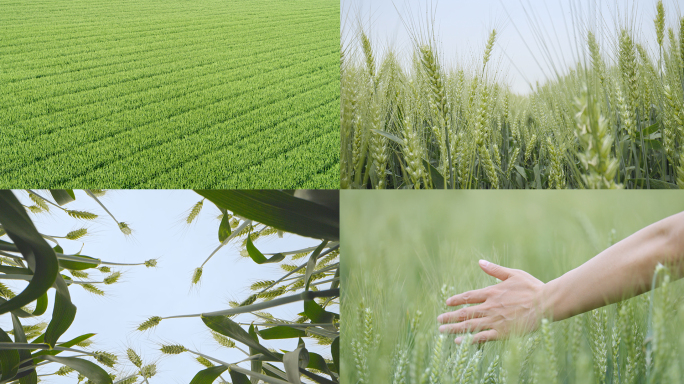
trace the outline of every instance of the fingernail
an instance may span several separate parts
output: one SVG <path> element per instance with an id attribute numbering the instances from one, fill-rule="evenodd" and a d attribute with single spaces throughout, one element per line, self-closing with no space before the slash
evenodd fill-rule
<path id="1" fill-rule="evenodd" d="M 481 267 L 486 268 L 487 268 L 490 263 L 487 261 L 482 259 L 478 261 L 480 262 L 479 263 Z"/>
<path id="2" fill-rule="evenodd" d="M 441 323 L 443 318 L 443 315 L 439 315 L 437 318 L 437 321 Z"/>
<path id="3" fill-rule="evenodd" d="M 462 338 L 460 337 L 456 338 L 454 341 L 455 343 L 460 345 L 462 341 Z"/>

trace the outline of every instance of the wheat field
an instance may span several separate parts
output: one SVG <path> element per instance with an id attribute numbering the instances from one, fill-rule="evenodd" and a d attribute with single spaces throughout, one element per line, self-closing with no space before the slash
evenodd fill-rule
<path id="1" fill-rule="evenodd" d="M 545 323 L 535 333 L 480 345 L 454 344 L 455 335 L 439 336 L 437 316 L 447 311 L 445 299 L 455 294 L 496 284 L 496 280 L 479 269 L 478 259 L 485 259 L 506 267 L 525 270 L 545 283 L 580 265 L 604 249 L 647 225 L 684 210 L 684 202 L 677 191 L 645 191 L 626 194 L 594 191 L 561 191 L 557 193 L 535 193 L 511 190 L 505 194 L 473 191 L 387 192 L 351 192 L 342 194 L 343 213 L 341 233 L 345 256 L 341 278 L 346 282 L 342 300 L 343 327 L 341 379 L 343 383 L 435 384 L 440 383 L 664 383 L 679 382 L 684 372 L 684 333 L 679 325 L 684 322 L 684 281 L 676 281 L 663 270 L 658 277 L 660 288 L 628 300 L 557 322 Z"/>
<path id="2" fill-rule="evenodd" d="M 490 63 L 493 52 L 505 49 L 497 46 L 501 33 L 494 28 L 474 65 L 462 60 L 449 66 L 439 50 L 438 38 L 428 25 L 427 31 L 410 29 L 413 42 L 411 52 L 401 52 L 372 41 L 373 27 L 360 22 L 354 25 L 342 48 L 341 87 L 341 121 L 342 137 L 341 188 L 361 188 L 564 189 L 634 188 L 671 189 L 684 187 L 684 21 L 679 9 L 666 9 L 662 2 L 642 2 L 639 7 L 656 8 L 656 19 L 638 28 L 631 19 L 613 24 L 574 14 L 578 49 L 573 66 L 555 72 L 556 76 L 535 85 L 530 93 L 522 95 L 512 91 L 501 73 L 503 69 Z M 647 39 L 646 29 L 655 30 L 656 39 Z"/>
<path id="3" fill-rule="evenodd" d="M 339 24 L 339 3 L 327 0 L 282 2 L 267 0 L 249 2 L 205 0 L 141 1 L 43 1 L 21 2 L 1 0 L 0 5 L 0 178 L 2 188 L 44 187 L 181 188 L 337 188 L 339 184 Z"/>

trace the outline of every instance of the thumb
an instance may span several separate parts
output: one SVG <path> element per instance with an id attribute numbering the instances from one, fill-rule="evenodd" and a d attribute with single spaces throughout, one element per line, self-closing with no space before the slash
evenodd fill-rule
<path id="1" fill-rule="evenodd" d="M 484 260 L 479 260 L 479 264 L 483 271 L 489 275 L 503 281 L 510 277 L 512 274 L 510 269 L 495 264 Z"/>

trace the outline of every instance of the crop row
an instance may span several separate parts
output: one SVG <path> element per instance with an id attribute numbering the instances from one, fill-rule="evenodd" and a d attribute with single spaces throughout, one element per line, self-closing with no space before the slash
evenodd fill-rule
<path id="1" fill-rule="evenodd" d="M 339 85 L 336 81 L 325 86 L 315 85 L 312 90 L 261 108 L 257 108 L 230 121 L 223 121 L 222 112 L 226 108 L 225 104 L 207 106 L 145 127 L 129 130 L 115 136 L 111 136 L 92 144 L 73 148 L 68 152 L 26 165 L 11 183 L 30 183 L 37 180 L 54 185 L 61 185 L 70 180 L 79 184 L 103 181 L 110 185 L 132 186 L 205 153 L 207 157 L 215 158 L 225 173 L 217 172 L 215 167 L 199 167 L 218 177 L 224 174 L 229 176 L 263 158 L 263 152 L 277 148 L 276 153 L 292 146 L 287 140 L 302 141 L 296 135 L 314 135 L 326 131 L 335 133 L 333 127 L 320 127 L 320 121 L 335 111 L 338 97 L 333 91 Z M 302 109 L 321 100 L 327 103 L 327 108 L 307 122 L 297 121 L 286 132 L 282 132 L 280 124 L 289 117 L 299 118 L 308 111 Z M 199 172 L 193 171 L 188 180 L 201 180 Z M 305 107 L 287 109 L 288 105 Z M 217 152 L 211 152 L 223 147 L 227 149 Z M 2 180 L 0 186 L 11 181 Z M 232 143 L 230 147 L 225 147 L 226 142 Z M 98 168 L 90 175 L 93 166 Z"/>
<path id="2" fill-rule="evenodd" d="M 204 43 L 212 43 L 220 41 L 224 44 L 228 42 L 230 48 L 239 47 L 248 47 L 265 40 L 272 43 L 277 42 L 285 43 L 292 40 L 288 36 L 276 35 L 274 31 L 279 23 L 260 25 L 248 31 L 237 29 L 233 25 L 217 24 L 209 24 L 205 21 L 200 25 L 192 24 L 184 28 L 173 28 L 168 26 L 162 29 L 151 29 L 148 34 L 114 31 L 89 37 L 84 37 L 83 32 L 77 31 L 73 32 L 78 38 L 68 44 L 63 40 L 40 43 L 28 41 L 26 44 L 0 47 L 0 51 L 3 55 L 0 62 L 9 64 L 17 62 L 25 64 L 34 64 L 34 60 L 68 58 L 73 54 L 84 53 L 98 54 L 105 58 L 111 54 L 123 54 L 128 49 L 134 49 L 133 53 L 147 50 L 150 46 L 145 44 L 157 43 L 163 46 L 169 41 L 196 38 Z M 305 32 L 310 28 L 319 28 L 327 22 L 321 17 L 313 20 L 302 20 L 302 24 L 293 27 L 292 32 Z M 116 33 L 116 38 L 112 38 L 111 33 Z M 164 39 L 159 38 L 164 35 Z"/>
<path id="3" fill-rule="evenodd" d="M 151 60 L 139 62 L 135 60 L 124 66 L 119 66 L 117 71 L 109 70 L 99 77 L 79 79 L 56 86 L 45 84 L 44 88 L 30 89 L 0 96 L 0 102 L 5 103 L 8 110 L 0 119 L 0 124 L 16 124 L 23 120 L 48 113 L 48 109 L 52 112 L 63 110 L 73 106 L 119 96 L 137 90 L 144 90 L 146 86 L 161 86 L 173 83 L 175 77 L 179 82 L 185 77 L 179 77 L 180 71 L 201 68 L 208 73 L 222 72 L 230 76 L 225 80 L 230 81 L 241 78 L 249 77 L 288 65 L 293 65 L 296 58 L 288 56 L 288 60 L 283 60 L 282 55 L 289 50 L 283 49 L 263 54 L 263 60 L 253 65 L 248 65 L 251 60 L 245 57 L 231 58 L 230 53 L 223 53 L 210 59 L 202 60 L 190 57 L 184 60 L 168 62 L 162 54 L 155 59 L 162 64 L 154 65 Z M 291 49 L 296 55 L 314 51 L 318 55 L 330 53 L 331 48 L 324 50 L 310 45 L 304 45 Z M 201 73 L 193 73 L 194 77 Z"/>
<path id="4" fill-rule="evenodd" d="M 145 130 L 146 125 L 212 104 L 224 104 L 221 114 L 214 114 L 215 118 L 227 120 L 267 104 L 271 101 L 285 100 L 326 81 L 331 78 L 334 68 L 323 72 L 307 74 L 299 67 L 292 67 L 264 78 L 259 86 L 250 83 L 249 79 L 233 84 L 226 84 L 218 81 L 218 85 L 209 88 L 203 87 L 187 94 L 182 86 L 175 89 L 179 93 L 170 99 L 158 99 L 171 90 L 156 89 L 154 94 L 142 94 L 138 100 L 120 99 L 122 112 L 111 116 L 94 120 L 85 118 L 82 125 L 60 129 L 50 134 L 18 142 L 6 136 L 0 137 L 0 155 L 9 161 L 0 166 L 1 171 L 18 169 L 26 164 L 60 152 L 73 153 L 71 146 L 97 142 L 103 138 L 127 130 Z M 111 100 L 102 105 L 102 111 L 106 113 L 116 105 L 116 100 Z M 301 70 L 299 74 L 292 74 L 296 70 Z M 78 134 L 89 131 L 88 135 Z M 282 78 L 289 79 L 285 81 L 278 80 Z"/>
<path id="5" fill-rule="evenodd" d="M 108 43 L 102 43 L 102 45 L 92 44 L 86 46 L 70 55 L 64 55 L 64 50 L 60 50 L 61 54 L 55 53 L 47 55 L 44 63 L 40 58 L 26 56 L 24 60 L 13 65 L 4 63 L 0 59 L 0 65 L 7 66 L 13 69 L 0 77 L 0 84 L 20 81 L 26 79 L 31 79 L 38 76 L 42 77 L 89 69 L 94 65 L 98 66 L 125 62 L 129 56 L 137 57 L 149 54 L 160 54 L 165 51 L 167 55 L 174 55 L 177 48 L 199 45 L 216 47 L 216 52 L 231 52 L 235 56 L 253 56 L 261 51 L 282 47 L 289 47 L 292 43 L 291 39 L 283 38 L 282 40 L 272 35 L 267 35 L 259 39 L 252 35 L 249 41 L 242 43 L 231 40 L 220 39 L 208 41 L 202 35 L 208 32 L 205 30 L 196 30 L 197 36 L 181 36 L 177 39 L 166 38 L 162 39 L 158 36 L 148 45 L 145 41 L 135 40 L 130 46 Z M 225 38 L 235 39 L 234 35 L 230 35 Z M 307 41 L 305 38 L 299 41 Z"/>

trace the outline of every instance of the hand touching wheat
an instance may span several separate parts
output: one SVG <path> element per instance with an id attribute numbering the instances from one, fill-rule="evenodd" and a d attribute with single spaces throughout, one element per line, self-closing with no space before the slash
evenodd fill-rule
<path id="1" fill-rule="evenodd" d="M 444 325 L 440 326 L 440 332 L 456 333 L 477 332 L 473 337 L 473 342 L 484 342 L 506 337 L 513 332 L 529 332 L 537 329 L 542 313 L 539 303 L 544 283 L 524 271 L 503 267 L 481 259 L 479 263 L 484 272 L 500 280 L 498 284 L 477 290 L 470 291 L 453 296 L 446 301 L 447 306 L 458 306 L 468 304 L 478 304 L 440 315 L 437 320 Z M 457 337 L 455 342 L 459 344 L 463 338 Z"/>
<path id="2" fill-rule="evenodd" d="M 474 332 L 473 342 L 484 342 L 507 337 L 512 333 L 527 333 L 537 329 L 543 316 L 555 321 L 561 320 L 641 294 L 655 286 L 652 277 L 656 268 L 669 267 L 675 280 L 684 276 L 684 212 L 680 212 L 646 227 L 613 245 L 578 267 L 545 284 L 524 271 L 506 268 L 480 259 L 480 267 L 488 274 L 501 280 L 499 284 L 453 296 L 446 301 L 447 306 L 456 306 L 468 304 L 478 304 L 440 315 L 437 320 L 442 324 L 440 332 L 459 333 Z M 463 339 L 459 337 L 454 340 L 458 343 Z"/>

